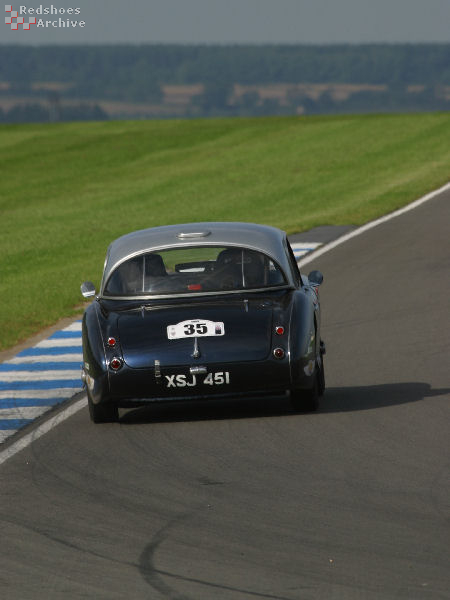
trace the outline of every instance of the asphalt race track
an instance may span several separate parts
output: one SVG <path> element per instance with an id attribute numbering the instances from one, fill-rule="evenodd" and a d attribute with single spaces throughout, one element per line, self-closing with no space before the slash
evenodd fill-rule
<path id="1" fill-rule="evenodd" d="M 159 406 L 124 413 L 120 424 L 94 426 L 84 408 L 0 466 L 1 563 L 0 596 L 4 600 L 50 599 L 291 600 L 404 600 L 450 598 L 449 543 L 449 422 L 450 194 L 449 190 L 416 209 L 356 237 L 320 257 L 306 269 L 320 268 L 326 277 L 321 293 L 324 313 L 323 336 L 327 344 L 326 364 L 328 389 L 319 414 L 294 414 L 285 398 L 262 401 Z"/>

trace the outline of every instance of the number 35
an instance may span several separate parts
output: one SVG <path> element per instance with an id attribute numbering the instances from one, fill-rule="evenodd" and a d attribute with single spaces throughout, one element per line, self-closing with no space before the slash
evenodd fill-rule
<path id="1" fill-rule="evenodd" d="M 199 323 L 195 324 L 186 324 L 184 327 L 184 331 L 185 335 L 192 335 L 196 334 L 199 335 L 203 335 L 207 333 L 207 325 L 203 323 Z"/>

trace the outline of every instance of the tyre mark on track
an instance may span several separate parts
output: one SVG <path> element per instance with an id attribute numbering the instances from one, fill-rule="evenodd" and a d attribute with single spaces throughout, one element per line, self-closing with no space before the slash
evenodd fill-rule
<path id="1" fill-rule="evenodd" d="M 170 600 L 196 600 L 194 596 L 184 594 L 178 592 L 164 581 L 164 577 L 174 579 L 181 582 L 197 584 L 204 586 L 212 590 L 217 589 L 229 591 L 235 594 L 245 595 L 256 598 L 261 598 L 271 600 L 294 600 L 284 596 L 261 593 L 246 589 L 214 583 L 201 579 L 188 577 L 160 569 L 157 569 L 154 564 L 155 560 L 155 555 L 160 546 L 168 539 L 168 532 L 179 524 L 189 520 L 196 514 L 194 512 L 189 514 L 183 514 L 171 520 L 162 528 L 157 532 L 141 554 L 139 562 L 139 570 L 142 576 L 150 587 L 162 594 Z"/>

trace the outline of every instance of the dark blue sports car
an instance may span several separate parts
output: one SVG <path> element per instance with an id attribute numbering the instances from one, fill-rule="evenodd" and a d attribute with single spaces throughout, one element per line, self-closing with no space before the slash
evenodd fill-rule
<path id="1" fill-rule="evenodd" d="M 316 410 L 325 386 L 323 359 L 324 345 L 320 337 L 320 306 L 318 288 L 323 278 L 320 272 L 314 271 L 307 277 L 301 275 L 285 233 L 272 227 L 246 223 L 217 222 L 164 226 L 133 232 L 114 241 L 108 248 L 100 290 L 97 295 L 93 283 L 87 282 L 81 286 L 84 297 L 96 296 L 86 310 L 83 319 L 83 361 L 82 378 L 86 386 L 91 419 L 96 423 L 118 420 L 118 407 L 135 407 L 149 402 L 224 397 L 238 397 L 289 394 L 295 409 Z"/>

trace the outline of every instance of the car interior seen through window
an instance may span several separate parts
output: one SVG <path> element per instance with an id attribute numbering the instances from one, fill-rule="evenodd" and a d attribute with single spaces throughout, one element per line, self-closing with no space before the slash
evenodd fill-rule
<path id="1" fill-rule="evenodd" d="M 196 246 L 162 250 L 157 252 L 150 252 L 136 256 L 119 265 L 108 279 L 104 294 L 110 296 L 151 295 L 179 294 L 257 289 L 286 285 L 286 280 L 279 266 L 263 253 L 245 248 L 233 247 Z"/>

